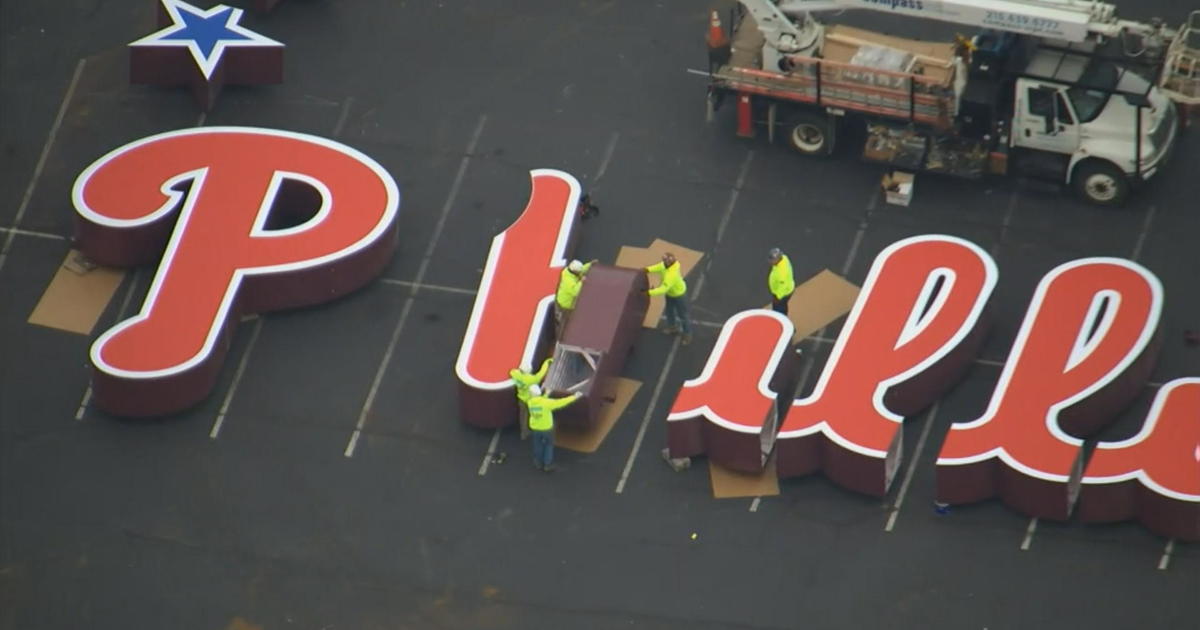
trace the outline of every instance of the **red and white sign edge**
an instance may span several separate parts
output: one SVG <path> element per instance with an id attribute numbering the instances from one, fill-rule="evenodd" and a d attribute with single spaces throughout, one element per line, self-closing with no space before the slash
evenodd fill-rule
<path id="1" fill-rule="evenodd" d="M 1186 377 L 1173 380 L 1163 385 L 1157 393 L 1139 432 L 1128 439 L 1110 442 L 1097 442 L 1095 449 L 1100 450 L 1119 450 L 1136 445 L 1144 441 L 1152 435 L 1162 414 L 1163 408 L 1174 390 L 1186 386 L 1200 386 L 1200 377 Z M 1187 502 L 1200 502 L 1200 493 L 1190 494 L 1169 489 L 1161 485 L 1148 475 L 1144 468 L 1118 475 L 1106 476 L 1089 476 L 1086 467 L 1080 482 L 1085 485 L 1104 485 L 1136 480 L 1160 495 Z M 1197 464 L 1196 474 L 1200 478 L 1200 442 L 1194 451 Z M 1200 422 L 1200 417 L 1196 417 L 1196 422 Z"/>
<path id="2" fill-rule="evenodd" d="M 480 380 L 470 373 L 467 363 L 471 355 L 478 327 L 483 318 L 493 277 L 499 266 L 499 260 L 504 244 L 506 229 L 493 238 L 489 253 L 455 368 L 456 374 L 463 383 L 473 388 L 485 390 L 501 390 L 513 386 L 511 378 L 489 382 Z M 577 179 L 568 173 L 554 169 L 535 169 L 530 171 L 531 181 L 541 177 L 558 178 L 570 187 L 566 210 L 561 221 L 552 257 L 548 264 L 552 267 L 564 267 L 567 263 L 564 256 L 573 227 L 578 217 L 577 207 L 581 193 L 581 187 Z M 532 362 L 546 317 L 554 298 L 552 291 L 539 302 L 536 315 L 526 335 L 526 343 L 518 364 L 527 361 Z M 529 203 L 534 202 L 534 196 L 531 192 Z"/>
<path id="3" fill-rule="evenodd" d="M 775 320 L 782 327 L 768 360 L 767 367 L 760 376 L 757 385 L 759 393 L 765 398 L 773 400 L 777 395 L 769 387 L 776 367 L 790 345 L 794 332 L 794 324 L 784 315 L 768 309 L 750 309 L 736 314 L 726 321 L 703 370 L 696 378 L 685 381 L 681 389 L 696 387 L 703 385 L 711 378 L 724 354 L 728 342 L 739 322 L 751 317 L 766 317 Z M 706 404 L 701 406 L 669 413 L 667 422 L 692 419 L 698 417 L 703 417 L 723 428 L 740 433 L 755 434 L 761 433 L 762 427 L 753 427 L 733 422 L 723 417 Z"/>
<path id="4" fill-rule="evenodd" d="M 141 146 L 172 137 L 226 133 L 248 133 L 289 138 L 321 145 L 349 156 L 371 169 L 384 185 L 387 193 L 387 207 L 372 230 L 350 247 L 333 254 L 291 263 L 238 270 L 228 288 L 202 348 L 189 360 L 167 369 L 150 371 L 133 371 L 116 368 L 103 360 L 100 351 L 107 341 L 125 329 L 148 318 L 175 253 L 198 196 L 187 194 L 140 313 L 107 330 L 91 346 L 90 357 L 94 366 L 107 374 L 126 379 L 151 379 L 183 373 L 199 364 L 210 355 L 243 278 L 248 275 L 262 275 L 310 268 L 349 256 L 375 242 L 394 225 L 399 205 L 399 188 L 390 173 L 376 161 L 358 150 L 333 140 L 303 133 L 256 127 L 218 126 L 183 129 L 152 135 L 119 147 L 95 161 L 80 174 L 73 187 L 72 198 L 76 212 L 89 222 L 116 228 L 136 227 L 157 221 L 177 207 L 184 194 L 171 187 L 191 179 L 193 191 L 202 186 L 208 168 L 192 170 L 167 180 L 160 188 L 167 200 L 161 207 L 146 216 L 132 220 L 113 219 L 95 212 L 84 201 L 83 192 L 92 176 L 112 160 Z M 327 187 L 313 178 L 298 173 L 276 172 L 255 221 L 254 236 L 271 234 L 259 228 L 264 224 L 282 179 L 296 179 L 315 185 L 322 196 L 322 207 L 313 218 L 285 232 L 294 233 L 309 229 L 323 222 L 329 215 L 330 193 Z"/>
<path id="5" fill-rule="evenodd" d="M 1085 389 L 1051 407 L 1045 418 L 1046 429 L 1057 439 L 1072 446 L 1083 447 L 1084 441 L 1067 434 L 1058 426 L 1057 417 L 1060 411 L 1090 396 L 1109 384 L 1127 369 L 1148 346 L 1161 318 L 1163 289 L 1160 281 L 1151 271 L 1133 261 L 1111 257 L 1091 257 L 1067 262 L 1055 268 L 1045 275 L 1039 283 L 1004 367 L 986 412 L 979 418 L 969 422 L 951 424 L 950 431 L 967 430 L 988 423 L 996 414 L 1018 363 L 1017 359 L 1023 351 L 1045 296 L 1054 279 L 1069 270 L 1085 265 L 1100 263 L 1125 267 L 1141 276 L 1147 282 L 1152 294 L 1151 309 L 1135 344 L 1123 358 L 1101 378 Z M 1008 466 L 1028 476 L 1057 483 L 1070 482 L 1070 476 L 1047 473 L 1028 466 L 1008 454 L 1002 445 L 981 454 L 959 458 L 938 457 L 937 466 L 951 466 L 978 463 L 997 456 Z M 1068 365 L 1078 364 L 1093 349 L 1094 345 L 1083 344 L 1077 339 Z M 1094 342 L 1099 340 L 1106 325 L 1110 325 L 1116 310 L 1115 305 L 1107 310 L 1105 320 L 1091 337 Z M 1098 301 L 1104 296 L 1119 302 L 1119 294 L 1106 290 L 1098 293 L 1093 299 L 1092 312 L 1097 308 Z M 1145 426 L 1153 427 L 1148 421 Z"/>
<path id="6" fill-rule="evenodd" d="M 946 235 L 928 234 L 906 238 L 892 244 L 880 252 L 873 264 L 813 391 L 808 397 L 795 400 L 794 404 L 814 403 L 820 399 L 827 384 L 836 371 L 840 357 L 851 337 L 859 317 L 888 258 L 899 249 L 921 242 L 942 241 L 962 246 L 975 253 L 984 264 L 986 276 L 985 283 L 969 315 L 947 343 L 910 369 L 880 383 L 873 394 L 873 406 L 882 417 L 901 425 L 905 418 L 890 411 L 883 402 L 887 390 L 914 377 L 935 364 L 956 347 L 969 335 L 977 323 L 997 282 L 998 268 L 992 257 L 976 244 L 962 238 Z M 927 279 L 921 294 L 923 298 L 914 302 L 913 309 L 906 319 L 905 329 L 897 343 L 896 349 L 915 336 L 920 330 L 931 321 L 945 302 L 956 276 L 952 269 L 942 267 L 934 270 Z M 802 429 L 779 432 L 778 439 L 798 438 L 820 432 L 845 449 L 870 457 L 887 458 L 887 451 L 867 448 L 839 435 L 825 420 Z M 926 310 L 922 308 L 939 277 L 943 278 L 944 283 L 934 303 Z"/>

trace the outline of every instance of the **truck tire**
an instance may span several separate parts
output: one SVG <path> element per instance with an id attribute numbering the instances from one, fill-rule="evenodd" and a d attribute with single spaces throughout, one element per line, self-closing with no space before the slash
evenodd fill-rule
<path id="1" fill-rule="evenodd" d="M 798 152 L 805 155 L 820 156 L 826 156 L 832 154 L 834 145 L 834 126 L 828 116 L 806 113 L 798 113 L 791 118 L 788 124 L 787 140 L 789 145 Z"/>
<path id="2" fill-rule="evenodd" d="M 1072 178 L 1072 182 L 1077 192 L 1082 199 L 1092 204 L 1106 206 L 1118 206 L 1123 205 L 1130 191 L 1130 184 L 1125 174 L 1113 164 L 1099 160 L 1089 160 L 1076 165 Z"/>

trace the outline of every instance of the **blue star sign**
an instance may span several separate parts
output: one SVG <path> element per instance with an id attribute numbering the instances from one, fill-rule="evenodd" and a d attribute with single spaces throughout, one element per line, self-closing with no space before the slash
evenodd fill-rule
<path id="1" fill-rule="evenodd" d="M 161 0 L 173 24 L 157 32 L 129 44 L 132 47 L 187 47 L 206 80 L 210 80 L 221 59 L 227 47 L 282 47 L 283 44 L 242 27 L 238 23 L 243 14 L 243 10 L 225 5 L 217 5 L 206 11 L 180 0 Z"/>

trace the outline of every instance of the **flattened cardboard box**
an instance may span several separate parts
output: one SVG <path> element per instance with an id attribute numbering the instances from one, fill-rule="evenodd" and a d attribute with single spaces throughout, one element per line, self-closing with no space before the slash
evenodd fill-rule
<path id="1" fill-rule="evenodd" d="M 612 385 L 611 401 L 605 401 L 595 426 L 585 430 L 563 428 L 555 431 L 555 446 L 580 453 L 592 453 L 597 451 L 642 385 L 639 381 L 618 376 Z"/>
<path id="2" fill-rule="evenodd" d="M 122 270 L 104 267 L 95 267 L 83 274 L 71 270 L 69 266 L 79 253 L 71 249 L 28 319 L 29 323 L 85 335 L 91 334 L 99 318 L 103 313 L 123 280 L 125 274 Z"/>

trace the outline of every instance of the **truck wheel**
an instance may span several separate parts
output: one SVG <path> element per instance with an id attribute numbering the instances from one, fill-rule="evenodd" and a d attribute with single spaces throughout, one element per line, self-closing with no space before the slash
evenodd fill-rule
<path id="1" fill-rule="evenodd" d="M 807 155 L 828 155 L 832 153 L 834 141 L 833 132 L 833 127 L 827 117 L 809 114 L 799 114 L 792 119 L 791 128 L 787 136 L 789 145 L 798 152 Z"/>
<path id="2" fill-rule="evenodd" d="M 1130 187 L 1127 177 L 1115 166 L 1106 162 L 1095 160 L 1091 160 L 1078 165 L 1073 176 L 1073 183 L 1078 194 L 1084 200 L 1097 205 L 1110 206 L 1118 206 L 1123 204 L 1128 195 Z"/>

